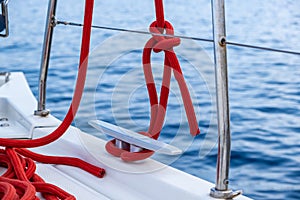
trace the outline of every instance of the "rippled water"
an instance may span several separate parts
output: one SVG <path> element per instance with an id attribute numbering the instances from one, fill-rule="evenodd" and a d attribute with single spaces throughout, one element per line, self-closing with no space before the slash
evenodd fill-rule
<path id="1" fill-rule="evenodd" d="M 246 195 L 255 199 L 300 199 L 300 57 L 296 56 L 229 46 L 228 53 L 232 143 L 230 185 L 233 189 L 243 189 Z M 90 74 L 94 76 L 89 80 L 82 107 L 74 124 L 100 137 L 104 136 L 95 133 L 85 125 L 85 120 L 93 116 L 137 130 L 145 130 L 148 124 L 149 116 L 147 94 L 145 90 L 141 68 L 141 49 L 149 36 L 129 35 L 111 31 L 93 30 L 92 46 L 94 50 L 91 55 Z M 174 143 L 187 150 L 179 159 L 170 159 L 157 156 L 155 158 L 194 175 L 213 182 L 215 178 L 216 150 L 215 114 L 214 107 L 214 82 L 212 58 L 212 44 L 208 43 L 183 40 L 182 46 L 177 49 L 186 79 L 192 91 L 202 134 L 192 140 L 186 127 L 184 111 L 179 106 L 181 102 L 176 82 L 172 81 L 172 89 L 165 127 L 160 140 L 171 141 L 177 133 Z M 232 0 L 226 2 L 226 15 L 228 40 L 291 50 L 300 50 L 300 13 L 300 2 L 296 0 L 284 1 L 277 0 L 261 1 L 257 0 L 245 1 Z M 8 39 L 1 39 L 0 48 L 0 71 L 23 71 L 35 95 L 37 94 L 37 85 L 41 48 L 43 37 L 45 15 L 47 8 L 46 1 L 15 1 L 9 3 L 11 34 Z M 55 116 L 62 119 L 71 100 L 78 61 L 81 29 L 77 27 L 56 26 L 49 74 L 47 105 Z M 94 24 L 145 30 L 154 18 L 152 1 L 114 0 L 110 1 L 95 1 Z M 178 1 L 165 0 L 166 17 L 174 26 L 178 34 L 208 38 L 212 38 L 211 15 L 210 1 L 200 0 Z M 82 18 L 83 3 L 67 0 L 58 2 L 57 15 L 59 19 L 80 22 Z M 154 70 L 159 83 L 161 56 L 155 55 L 152 61 L 156 63 Z M 103 75 L 97 78 L 97 72 Z M 92 105 L 87 100 L 92 100 Z"/>

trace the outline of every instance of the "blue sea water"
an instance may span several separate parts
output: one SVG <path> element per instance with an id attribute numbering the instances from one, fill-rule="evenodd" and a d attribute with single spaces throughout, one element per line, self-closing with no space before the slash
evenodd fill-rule
<path id="1" fill-rule="evenodd" d="M 245 195 L 255 199 L 287 199 L 296 200 L 300 198 L 300 56 L 272 52 L 228 46 L 228 54 L 232 143 L 230 178 L 230 187 L 234 189 L 243 189 Z M 85 119 L 95 115 L 100 119 L 137 130 L 146 130 L 149 120 L 148 101 L 141 68 L 141 59 L 142 47 L 149 37 L 95 29 L 92 34 L 90 73 L 99 75 L 89 80 L 82 107 L 74 124 L 102 138 L 85 124 Z M 177 140 L 174 142 L 186 151 L 180 158 L 173 159 L 154 157 L 186 172 L 205 179 L 214 182 L 217 150 L 216 142 L 215 103 L 213 65 L 213 47 L 211 43 L 182 40 L 182 46 L 175 49 L 180 59 L 185 77 L 190 87 L 197 112 L 201 134 L 193 139 L 189 135 L 184 112 L 175 80 L 171 84 L 171 95 L 165 124 L 160 140 L 168 141 Z M 300 51 L 300 2 L 296 0 L 243 1 L 231 0 L 226 2 L 227 38 L 231 41 L 291 50 Z M 13 0 L 9 4 L 10 22 L 10 38 L 0 40 L 0 71 L 24 71 L 33 92 L 37 96 L 39 66 L 48 1 L 23 1 Z M 71 100 L 76 77 L 81 36 L 81 28 L 60 25 L 55 28 L 48 80 L 47 106 L 57 118 L 63 119 Z M 145 30 L 154 19 L 153 1 L 112 0 L 110 1 L 96 1 L 93 23 L 98 25 Z M 210 1 L 198 0 L 181 1 L 177 0 L 165 0 L 165 16 L 173 25 L 178 35 L 212 38 L 211 11 Z M 57 19 L 82 22 L 83 1 L 77 2 L 67 0 L 58 2 Z M 161 80 L 159 63 L 162 63 L 162 56 L 154 54 L 153 59 L 155 63 L 154 70 L 157 82 Z M 92 97 L 92 105 L 88 102 Z"/>

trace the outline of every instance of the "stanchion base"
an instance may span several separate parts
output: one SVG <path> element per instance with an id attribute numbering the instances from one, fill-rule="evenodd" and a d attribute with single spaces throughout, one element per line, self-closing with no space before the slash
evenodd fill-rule
<path id="1" fill-rule="evenodd" d="M 220 199 L 232 199 L 242 194 L 242 190 L 235 191 L 229 190 L 218 190 L 215 188 L 211 188 L 210 195 L 212 197 Z"/>
<path id="2" fill-rule="evenodd" d="M 48 114 L 49 116 L 50 110 L 46 109 L 47 110 L 37 110 L 34 112 L 34 116 L 35 115 L 43 117 L 46 117 Z"/>

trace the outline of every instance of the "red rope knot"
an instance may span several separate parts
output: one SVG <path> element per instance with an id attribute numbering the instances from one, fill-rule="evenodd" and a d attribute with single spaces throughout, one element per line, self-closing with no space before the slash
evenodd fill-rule
<path id="1" fill-rule="evenodd" d="M 165 28 L 162 28 L 158 27 L 158 23 L 159 22 L 155 21 L 150 25 L 149 29 L 152 34 L 152 36 L 157 43 L 153 46 L 153 51 L 156 53 L 158 53 L 162 51 L 162 50 L 167 51 L 173 51 L 173 47 L 177 46 L 181 43 L 180 38 L 171 37 L 174 36 L 174 29 L 170 22 L 166 21 L 165 20 L 164 27 Z M 161 35 L 165 32 L 166 36 Z"/>

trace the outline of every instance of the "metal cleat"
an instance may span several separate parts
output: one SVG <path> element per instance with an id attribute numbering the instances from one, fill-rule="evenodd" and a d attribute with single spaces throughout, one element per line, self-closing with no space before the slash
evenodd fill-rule
<path id="1" fill-rule="evenodd" d="M 89 124 L 98 130 L 102 131 L 101 132 L 111 136 L 115 138 L 114 146 L 118 148 L 129 152 L 141 152 L 144 150 L 149 150 L 154 151 L 158 153 L 169 155 L 177 155 L 183 153 L 181 152 L 183 151 L 178 148 L 160 141 L 154 139 L 138 133 L 132 131 L 103 121 L 97 120 L 92 120 L 88 122 L 90 123 Z"/>

